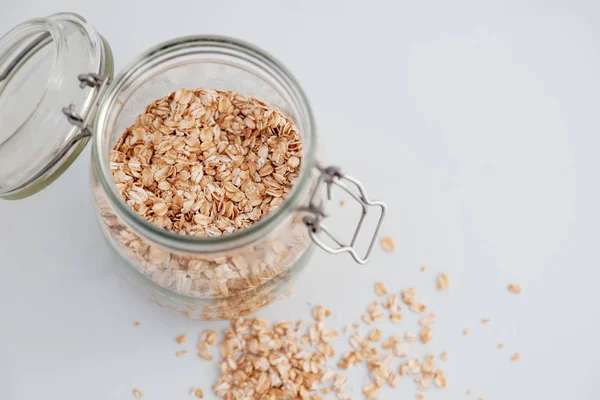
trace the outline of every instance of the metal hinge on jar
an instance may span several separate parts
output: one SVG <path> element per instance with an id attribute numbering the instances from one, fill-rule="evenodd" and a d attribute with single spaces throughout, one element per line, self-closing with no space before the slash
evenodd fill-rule
<path id="1" fill-rule="evenodd" d="M 78 74 L 78 79 L 80 82 L 80 88 L 90 87 L 97 88 L 96 103 L 87 114 L 84 116 L 79 115 L 75 110 L 74 104 L 71 104 L 67 107 L 63 107 L 62 111 L 65 115 L 71 124 L 80 128 L 80 132 L 72 139 L 79 138 L 73 142 L 92 135 L 89 126 L 89 125 L 94 115 L 95 107 L 107 87 L 110 80 L 109 77 L 104 77 L 96 73 Z"/>
<path id="2" fill-rule="evenodd" d="M 94 116 L 95 110 L 99 100 L 107 87 L 110 79 L 94 73 L 78 74 L 78 79 L 82 89 L 87 86 L 97 89 L 95 101 L 86 116 L 82 116 L 75 111 L 75 107 L 72 103 L 67 107 L 62 108 L 63 113 L 71 124 L 79 128 L 79 132 L 70 139 L 67 143 L 53 158 L 50 162 L 45 165 L 43 169 L 25 183 L 24 186 L 29 184 L 35 181 L 52 169 L 70 152 L 72 148 L 76 146 L 78 142 L 91 136 L 90 124 Z"/>
<path id="3" fill-rule="evenodd" d="M 303 209 L 311 214 L 304 217 L 304 221 L 309 228 L 310 237 L 319 247 L 332 254 L 347 252 L 351 254 L 355 261 L 360 264 L 365 264 L 369 259 L 373 251 L 387 211 L 387 206 L 382 201 L 370 201 L 361 182 L 354 178 L 342 173 L 338 167 L 332 166 L 323 167 L 319 166 L 320 175 L 317 183 L 311 195 L 309 205 Z M 345 243 L 329 230 L 323 221 L 327 216 L 324 211 L 324 203 L 320 198 L 320 191 L 324 184 L 326 187 L 328 200 L 331 200 L 331 190 L 333 185 L 340 187 L 361 205 L 362 212 L 350 243 Z M 356 243 L 367 214 L 369 207 L 380 207 L 381 213 L 376 228 L 365 254 L 361 257 L 357 252 Z M 333 247 L 324 242 L 320 237 L 321 233 L 325 234 L 339 246 Z"/>

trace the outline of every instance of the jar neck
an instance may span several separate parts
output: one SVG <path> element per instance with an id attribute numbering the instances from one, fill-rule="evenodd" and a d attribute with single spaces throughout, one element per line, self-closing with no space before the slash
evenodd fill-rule
<path id="1" fill-rule="evenodd" d="M 212 36 L 191 36 L 177 39 L 155 46 L 136 59 L 114 80 L 102 102 L 98 113 L 92 153 L 92 162 L 95 173 L 109 201 L 119 216 L 138 233 L 158 243 L 170 248 L 198 253 L 227 251 L 244 246 L 264 238 L 283 224 L 293 215 L 308 196 L 316 164 L 316 132 L 314 120 L 307 98 L 291 73 L 269 54 L 247 43 L 231 38 Z M 135 116 L 119 119 L 128 102 L 134 103 L 138 114 L 149 103 L 181 87 L 197 88 L 198 84 L 194 77 L 211 75 L 197 72 L 189 76 L 195 65 L 209 69 L 212 73 L 225 75 L 203 83 L 214 87 L 202 86 L 207 89 L 233 90 L 271 103 L 280 109 L 294 121 L 302 137 L 303 145 L 303 156 L 302 165 L 291 192 L 279 207 L 250 227 L 227 235 L 205 238 L 180 235 L 155 226 L 139 216 L 124 201 L 114 185 L 109 160 L 110 151 L 125 127 L 133 123 Z M 152 85 L 157 82 L 163 85 L 161 94 L 153 98 L 140 98 L 139 93 L 149 87 L 152 94 Z"/>

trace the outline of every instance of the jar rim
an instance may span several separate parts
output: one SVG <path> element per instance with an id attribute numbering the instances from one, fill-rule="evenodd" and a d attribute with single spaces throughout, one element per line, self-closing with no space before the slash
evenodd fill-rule
<path id="1" fill-rule="evenodd" d="M 200 252 L 214 252 L 225 251 L 249 244 L 264 237 L 274 230 L 298 208 L 310 190 L 311 176 L 317 162 L 316 145 L 317 140 L 315 120 L 307 97 L 296 79 L 286 67 L 265 51 L 251 44 L 241 40 L 223 36 L 205 35 L 193 35 L 174 39 L 154 46 L 135 59 L 115 78 L 101 102 L 96 118 L 96 127 L 92 145 L 92 166 L 101 185 L 116 213 L 138 232 L 166 246 L 185 251 Z M 113 180 L 108 155 L 104 156 L 103 148 L 105 136 L 110 134 L 112 128 L 109 124 L 110 113 L 113 108 L 121 106 L 117 101 L 118 95 L 134 80 L 136 75 L 150 64 L 158 62 L 162 59 L 168 59 L 177 53 L 192 48 L 221 52 L 241 58 L 266 71 L 283 86 L 301 111 L 301 116 L 306 122 L 303 127 L 303 156 L 302 165 L 289 195 L 278 208 L 250 227 L 228 234 L 210 237 L 186 236 L 158 227 L 138 215 L 125 201 L 119 193 Z"/>

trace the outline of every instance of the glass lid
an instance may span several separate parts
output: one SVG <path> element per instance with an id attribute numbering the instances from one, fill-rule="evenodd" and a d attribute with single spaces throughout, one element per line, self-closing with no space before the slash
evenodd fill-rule
<path id="1" fill-rule="evenodd" d="M 15 27 L 0 38 L 0 131 L 0 198 L 17 199 L 29 196 L 44 188 L 61 174 L 74 160 L 84 147 L 92 133 L 86 128 L 91 121 L 97 101 L 113 72 L 113 63 L 109 48 L 101 37 L 86 20 L 76 14 L 63 13 L 44 18 L 29 20 Z"/>

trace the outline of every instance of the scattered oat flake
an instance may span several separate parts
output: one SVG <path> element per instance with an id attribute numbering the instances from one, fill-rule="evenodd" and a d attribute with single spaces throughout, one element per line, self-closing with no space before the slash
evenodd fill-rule
<path id="1" fill-rule="evenodd" d="M 392 335 L 386 340 L 382 343 L 382 348 L 385 350 L 389 350 L 394 348 L 399 344 L 397 336 Z"/>
<path id="2" fill-rule="evenodd" d="M 434 382 L 438 388 L 446 388 L 447 386 L 447 379 L 443 370 L 437 370 L 435 373 L 434 378 Z"/>
<path id="3" fill-rule="evenodd" d="M 420 333 L 420 338 L 422 343 L 425 344 L 426 344 L 432 340 L 432 328 L 428 326 L 424 326 L 426 327 L 423 327 Z"/>
<path id="4" fill-rule="evenodd" d="M 405 357 L 407 356 L 409 351 L 408 344 L 406 341 L 403 341 L 399 343 L 394 347 L 394 355 L 398 357 Z"/>
<path id="5" fill-rule="evenodd" d="M 426 266 L 422 265 L 420 268 L 420 270 L 421 272 L 425 272 L 426 270 Z"/>
<path id="6" fill-rule="evenodd" d="M 391 313 L 389 316 L 390 321 L 394 322 L 398 322 L 402 320 L 402 315 L 403 314 L 395 312 L 397 313 Z"/>
<path id="7" fill-rule="evenodd" d="M 514 361 L 518 361 L 520 358 L 520 353 L 516 352 L 511 356 L 511 360 Z"/>
<path id="8" fill-rule="evenodd" d="M 399 377 L 398 375 L 394 374 L 390 374 L 388 379 L 388 383 L 392 388 L 396 388 L 398 383 Z"/>
<path id="9" fill-rule="evenodd" d="M 470 328 L 465 328 L 463 331 L 463 335 L 465 335 L 465 336 L 469 334 L 471 330 Z"/>
<path id="10" fill-rule="evenodd" d="M 383 282 L 377 282 L 375 285 L 375 293 L 380 296 L 383 296 L 388 294 L 388 290 L 386 286 Z"/>
<path id="11" fill-rule="evenodd" d="M 425 399 L 424 398 L 424 395 L 419 393 L 420 394 L 417 394 L 415 395 L 416 399 L 421 400 Z"/>
<path id="12" fill-rule="evenodd" d="M 199 398 L 203 398 L 204 396 L 202 389 L 198 388 L 196 390 L 195 388 L 194 394 Z"/>
<path id="13" fill-rule="evenodd" d="M 318 305 L 314 307 L 312 311 L 313 318 L 317 321 L 321 321 L 324 319 L 325 315 L 325 309 L 320 305 Z"/>
<path id="14" fill-rule="evenodd" d="M 466 394 L 470 396 L 471 394 L 472 396 L 472 390 L 471 389 L 467 389 Z"/>
<path id="15" fill-rule="evenodd" d="M 408 289 L 404 289 L 401 293 L 402 300 L 405 304 L 409 305 L 415 302 L 416 293 L 416 289 L 414 288 L 406 288 Z"/>
<path id="16" fill-rule="evenodd" d="M 424 312 L 426 310 L 426 306 L 424 304 L 420 303 L 412 303 L 414 304 L 410 304 L 409 307 L 413 312 L 420 313 Z"/>
<path id="17" fill-rule="evenodd" d="M 440 359 L 444 361 L 446 361 L 448 357 L 448 356 L 447 352 L 442 352 L 440 355 Z"/>
<path id="18" fill-rule="evenodd" d="M 450 284 L 447 274 L 443 273 L 441 273 L 438 278 L 437 287 L 438 290 L 446 290 L 449 288 Z"/>
<path id="19" fill-rule="evenodd" d="M 140 322 L 138 321 L 134 321 L 133 324 L 134 327 L 136 327 L 140 326 Z"/>
<path id="20" fill-rule="evenodd" d="M 381 240 L 381 244 L 384 250 L 388 252 L 391 252 L 395 250 L 395 245 L 393 239 L 389 236 L 384 236 Z"/>
<path id="21" fill-rule="evenodd" d="M 140 390 L 136 388 L 132 390 L 132 392 L 134 396 L 138 399 L 141 399 L 143 396 L 143 392 Z"/>
<path id="22" fill-rule="evenodd" d="M 491 320 L 488 318 L 482 318 L 481 322 L 482 324 L 486 324 Z"/>
<path id="23" fill-rule="evenodd" d="M 329 330 L 323 330 L 321 333 L 321 339 L 323 342 L 328 343 L 335 339 L 339 337 L 339 333 L 337 330 L 331 329 Z"/>
<path id="24" fill-rule="evenodd" d="M 401 297 L 403 302 L 408 305 L 411 311 L 419 313 L 426 311 L 426 306 L 416 300 L 416 290 L 413 288 L 407 288 L 401 292 Z"/>
<path id="25" fill-rule="evenodd" d="M 508 287 L 508 291 L 514 294 L 520 294 L 522 290 L 520 286 L 521 285 L 515 284 L 509 284 Z"/>
<path id="26" fill-rule="evenodd" d="M 369 340 L 373 341 L 377 341 L 381 340 L 381 332 L 379 329 L 375 329 L 371 331 L 368 337 Z"/>
<path id="27" fill-rule="evenodd" d="M 497 345 L 498 349 L 503 349 L 504 348 L 504 344 L 502 343 L 500 343 Z"/>
<path id="28" fill-rule="evenodd" d="M 202 332 L 199 337 L 197 347 L 200 352 L 206 352 L 209 346 L 211 346 L 215 344 L 218 338 L 218 333 L 211 329 L 209 329 Z"/>
<path id="29" fill-rule="evenodd" d="M 345 200 L 340 200 L 340 206 L 342 206 L 342 208 L 345 204 Z"/>
<path id="30" fill-rule="evenodd" d="M 369 382 L 364 385 L 364 389 L 363 390 L 364 394 L 367 398 L 371 398 L 379 389 L 379 387 L 377 384 L 371 383 Z"/>
<path id="31" fill-rule="evenodd" d="M 184 333 L 176 338 L 176 342 L 179 344 L 182 344 L 186 342 L 187 338 L 187 337 Z"/>
<path id="32" fill-rule="evenodd" d="M 426 326 L 430 325 L 435 324 L 436 320 L 436 315 L 435 313 L 431 313 L 426 315 L 419 320 L 420 325 L 422 326 Z"/>
<path id="33" fill-rule="evenodd" d="M 186 355 L 187 355 L 187 351 L 183 350 L 180 350 L 175 353 L 177 357 L 182 357 Z"/>
<path id="34" fill-rule="evenodd" d="M 213 359 L 212 355 L 204 352 L 199 352 L 198 355 L 201 359 L 207 360 L 209 361 Z"/>
<path id="35" fill-rule="evenodd" d="M 406 334 L 405 332 L 405 337 L 404 337 L 406 341 L 411 342 L 416 342 L 417 340 L 417 336 L 416 334 L 411 332 L 407 332 Z"/>

